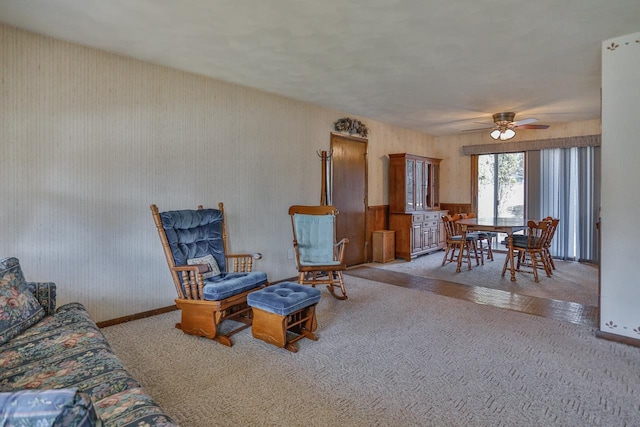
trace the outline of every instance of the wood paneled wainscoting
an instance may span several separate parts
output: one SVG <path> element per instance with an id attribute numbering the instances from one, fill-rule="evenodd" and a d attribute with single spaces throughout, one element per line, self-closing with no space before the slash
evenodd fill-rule
<path id="1" fill-rule="evenodd" d="M 447 210 L 449 215 L 472 212 L 471 203 L 441 203 L 439 207 L 443 210 Z"/>
<path id="2" fill-rule="evenodd" d="M 389 230 L 389 205 L 377 205 L 375 206 L 368 206 L 366 213 L 366 255 L 367 263 L 373 262 L 372 235 L 373 231 L 382 230 Z M 440 203 L 440 209 L 444 211 L 446 210 L 451 215 L 458 213 L 467 213 L 472 211 L 470 203 Z"/>
<path id="3" fill-rule="evenodd" d="M 366 254 L 367 264 L 373 261 L 373 250 L 372 239 L 373 231 L 382 230 L 388 230 L 389 222 L 388 223 L 389 213 L 389 205 L 379 205 L 377 206 L 368 206 L 366 213 Z"/>

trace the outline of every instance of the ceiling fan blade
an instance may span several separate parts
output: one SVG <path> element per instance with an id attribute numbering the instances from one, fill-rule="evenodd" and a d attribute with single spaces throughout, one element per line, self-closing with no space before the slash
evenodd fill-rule
<path id="1" fill-rule="evenodd" d="M 526 118 L 528 119 L 524 119 L 512 122 L 512 125 L 517 126 L 525 125 L 533 123 L 538 121 L 538 119 L 534 118 Z"/>
<path id="2" fill-rule="evenodd" d="M 488 130 L 495 128 L 493 126 L 489 126 L 489 127 L 478 128 L 472 129 L 462 130 L 461 132 L 465 133 L 468 132 L 474 132 Z"/>
<path id="3" fill-rule="evenodd" d="M 549 125 L 518 125 L 514 127 L 516 127 L 519 129 L 546 129 L 550 127 Z"/>

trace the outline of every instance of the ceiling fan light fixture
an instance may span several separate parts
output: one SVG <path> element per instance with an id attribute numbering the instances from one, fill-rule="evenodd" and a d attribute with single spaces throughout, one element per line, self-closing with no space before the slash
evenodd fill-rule
<path id="1" fill-rule="evenodd" d="M 516 133 L 513 129 L 501 126 L 500 128 L 496 129 L 493 130 L 490 134 L 490 135 L 494 140 L 498 140 L 505 141 L 510 139 L 514 137 Z"/>
<path id="2" fill-rule="evenodd" d="M 502 140 L 508 140 L 514 137 L 516 133 L 515 132 L 513 129 L 508 128 L 501 133 L 500 138 Z"/>

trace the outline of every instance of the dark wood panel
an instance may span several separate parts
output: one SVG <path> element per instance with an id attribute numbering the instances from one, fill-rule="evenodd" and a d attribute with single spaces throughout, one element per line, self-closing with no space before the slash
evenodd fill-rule
<path id="1" fill-rule="evenodd" d="M 97 326 L 100 328 L 111 326 L 131 321 L 153 316 L 177 310 L 178 309 L 176 305 L 160 308 L 148 311 L 125 316 L 118 318 L 100 322 L 97 322 Z"/>
<path id="2" fill-rule="evenodd" d="M 389 223 L 388 219 L 389 207 L 388 205 L 379 205 L 377 206 L 368 206 L 366 214 L 366 230 L 367 262 L 372 262 L 373 258 L 372 237 L 373 231 L 384 230 L 389 230 Z"/>
<path id="3" fill-rule="evenodd" d="M 610 333 L 604 332 L 600 330 L 595 332 L 596 337 L 607 340 L 624 344 L 636 347 L 640 347 L 640 340 L 632 338 Z"/>
<path id="4" fill-rule="evenodd" d="M 441 203 L 439 207 L 443 210 L 447 210 L 449 215 L 472 212 L 471 203 Z"/>
<path id="5" fill-rule="evenodd" d="M 366 219 L 367 193 L 367 139 L 357 138 L 335 134 L 331 134 L 331 148 L 333 164 L 333 170 L 332 203 L 340 212 L 336 219 L 337 239 L 348 238 L 350 243 L 345 246 L 344 261 L 346 265 L 355 265 L 365 263 L 367 258 Z"/>

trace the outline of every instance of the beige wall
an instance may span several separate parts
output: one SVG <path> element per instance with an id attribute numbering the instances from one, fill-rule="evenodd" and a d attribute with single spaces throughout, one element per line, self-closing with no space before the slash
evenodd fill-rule
<path id="1" fill-rule="evenodd" d="M 441 201 L 448 203 L 471 203 L 471 179 L 470 175 L 471 167 L 470 156 L 461 155 L 463 146 L 496 143 L 489 135 L 489 131 L 485 132 L 464 133 L 456 135 L 437 137 L 434 157 L 440 157 L 447 160 L 442 162 L 441 193 Z M 554 123 L 546 130 L 517 130 L 517 135 L 510 142 L 549 139 L 575 136 L 596 135 L 601 133 L 600 120 L 587 121 L 568 123 Z"/>
<path id="2" fill-rule="evenodd" d="M 225 202 L 232 251 L 260 251 L 265 256 L 258 266 L 274 280 L 295 276 L 295 265 L 286 257 L 292 241 L 287 207 L 293 204 L 318 204 L 320 195 L 320 163 L 315 150 L 328 150 L 333 121 L 350 114 L 328 109 L 28 33 L 0 25 L 0 179 L 2 183 L 0 257 L 17 256 L 20 260 L 28 280 L 57 282 L 59 303 L 82 301 L 98 322 L 173 304 L 174 291 L 148 205 L 155 203 L 163 210 L 216 205 L 219 200 Z M 369 205 L 387 204 L 385 153 L 394 152 L 431 153 L 433 137 L 361 118 L 369 127 Z"/>

